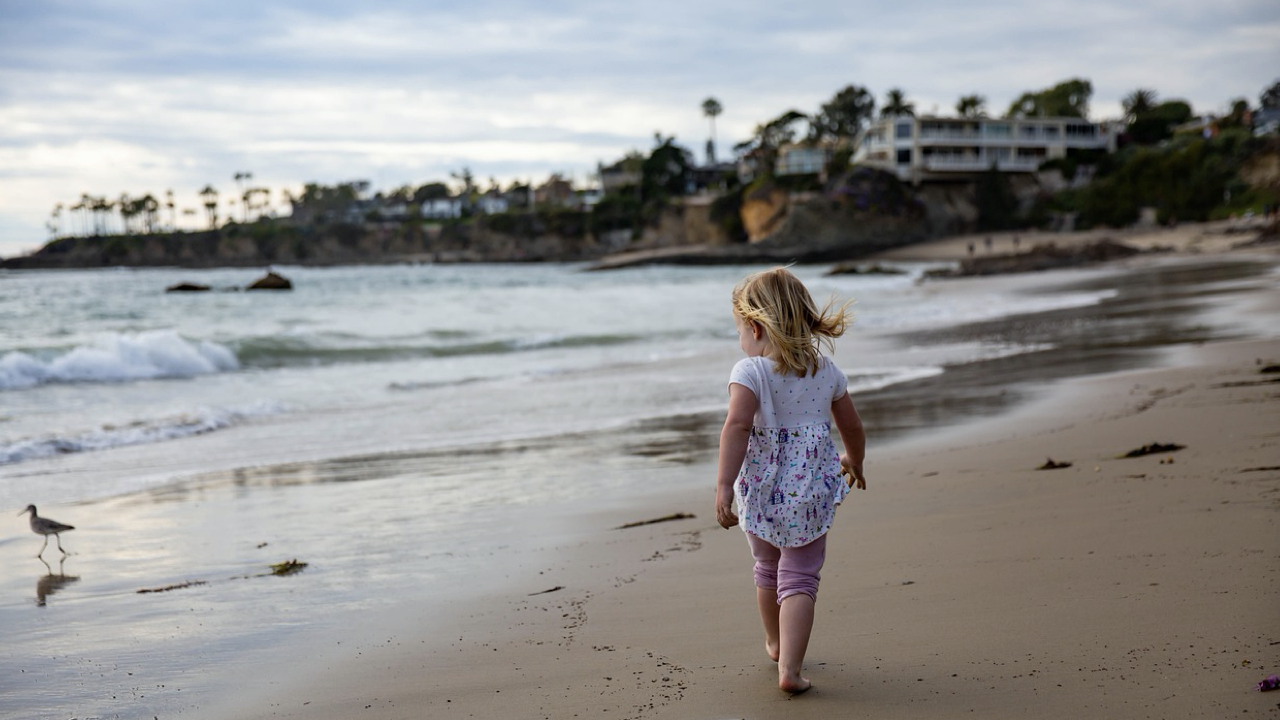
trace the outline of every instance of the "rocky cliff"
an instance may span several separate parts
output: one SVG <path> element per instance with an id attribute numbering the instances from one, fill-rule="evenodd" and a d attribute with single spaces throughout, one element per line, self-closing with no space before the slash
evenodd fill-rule
<path id="1" fill-rule="evenodd" d="M 570 261 L 594 258 L 603 252 L 590 235 L 543 226 L 531 221 L 500 231 L 480 223 L 451 225 L 419 226 L 405 224 L 331 225 L 318 228 L 300 228 L 282 221 L 268 221 L 251 225 L 230 225 L 215 231 L 65 238 L 53 241 L 32 255 L 0 260 L 0 267 L 20 269 L 124 266 L 239 267 L 275 264 L 322 265 L 427 261 Z"/>
<path id="2" fill-rule="evenodd" d="M 324 265 L 400 262 L 467 262 L 588 261 L 623 251 L 653 262 L 684 262 L 821 261 L 851 259 L 932 237 L 955 219 L 948 208 L 936 211 L 887 173 L 860 167 L 829 183 L 819 192 L 797 193 L 765 180 L 740 197 L 691 196 L 667 207 L 655 222 L 636 233 L 629 230 L 592 234 L 588 213 L 569 211 L 488 216 L 464 222 L 441 224 L 399 223 L 337 224 L 315 227 L 297 226 L 286 220 L 267 220 L 248 225 L 232 224 L 215 231 L 58 239 L 30 256 L 0 260 L 0 268 L 44 268 L 124 266 L 172 266 L 191 267 L 289 265 Z"/>

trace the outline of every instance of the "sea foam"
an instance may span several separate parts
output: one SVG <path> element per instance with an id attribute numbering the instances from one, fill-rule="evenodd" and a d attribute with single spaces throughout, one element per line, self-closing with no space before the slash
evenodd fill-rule
<path id="1" fill-rule="evenodd" d="M 180 378 L 236 370 L 241 366 L 234 353 L 226 347 L 209 341 L 190 341 L 171 331 L 153 331 L 133 334 L 113 334 L 103 335 L 90 344 L 77 346 L 66 351 L 35 354 L 19 351 L 12 351 L 0 357 L 0 390 L 24 388 L 45 384 L 81 382 L 85 383 L 130 381 L 160 378 Z"/>
<path id="2" fill-rule="evenodd" d="M 282 406 L 272 403 L 260 403 L 241 408 L 201 408 L 188 413 L 157 419 L 136 421 L 123 426 L 106 426 L 90 431 L 62 436 L 22 439 L 11 442 L 0 442 L 0 465 L 17 463 L 38 458 L 173 440 L 207 433 L 231 427 L 252 417 L 276 414 L 285 411 Z"/>

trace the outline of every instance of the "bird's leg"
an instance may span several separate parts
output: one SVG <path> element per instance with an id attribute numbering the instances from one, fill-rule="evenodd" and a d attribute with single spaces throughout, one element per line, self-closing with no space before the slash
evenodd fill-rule
<path id="1" fill-rule="evenodd" d="M 60 534 L 55 533 L 54 535 L 57 542 L 58 549 L 62 552 L 64 556 L 70 554 L 62 548 L 60 542 Z M 46 543 L 47 541 L 47 535 L 46 537 Z"/>
<path id="2" fill-rule="evenodd" d="M 36 557 L 41 558 L 44 551 L 47 547 L 47 541 L 48 535 L 44 535 L 44 542 L 40 551 Z"/>

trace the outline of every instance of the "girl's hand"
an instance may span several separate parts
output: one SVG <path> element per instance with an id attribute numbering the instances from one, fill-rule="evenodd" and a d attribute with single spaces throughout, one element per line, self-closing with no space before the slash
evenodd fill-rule
<path id="1" fill-rule="evenodd" d="M 865 490 L 866 486 L 866 482 L 861 465 L 855 466 L 847 455 L 842 455 L 840 458 L 842 473 L 849 476 L 849 483 L 851 488 Z"/>
<path id="2" fill-rule="evenodd" d="M 716 500 L 716 517 L 718 522 L 722 527 L 727 529 L 735 526 L 740 522 L 733 509 L 733 494 L 731 490 L 727 489 L 718 489 Z"/>

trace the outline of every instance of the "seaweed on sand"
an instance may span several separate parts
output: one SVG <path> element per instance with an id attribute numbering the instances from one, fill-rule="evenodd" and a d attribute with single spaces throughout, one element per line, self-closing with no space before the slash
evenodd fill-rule
<path id="1" fill-rule="evenodd" d="M 627 523 L 614 529 L 626 529 L 664 522 L 671 521 L 696 518 L 696 515 L 681 512 L 657 518 Z"/>
<path id="2" fill-rule="evenodd" d="M 1120 457 L 1126 458 L 1134 458 L 1152 454 L 1177 451 L 1185 448 L 1185 446 L 1172 443 L 1153 443 L 1131 450 Z"/>
<path id="3" fill-rule="evenodd" d="M 1055 461 L 1051 458 L 1047 458 L 1045 463 L 1035 469 L 1040 470 L 1050 470 L 1068 468 L 1072 466 L 1072 463 L 1068 461 Z"/>

